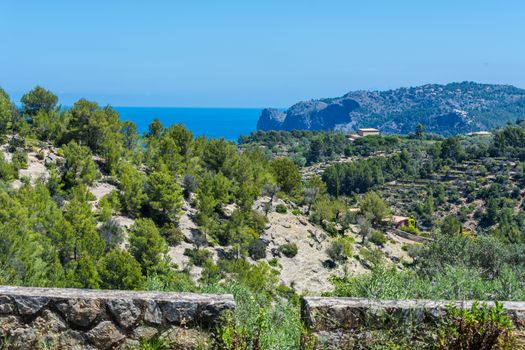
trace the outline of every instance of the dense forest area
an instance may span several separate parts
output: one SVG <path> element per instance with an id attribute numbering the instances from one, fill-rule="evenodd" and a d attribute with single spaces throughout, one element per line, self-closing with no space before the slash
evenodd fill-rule
<path id="1" fill-rule="evenodd" d="M 0 92 L 0 284 L 33 286 L 233 293 L 240 306 L 216 341 L 223 349 L 294 349 L 307 338 L 298 314 L 299 290 L 280 280 L 280 270 L 298 254 L 298 245 L 288 241 L 271 250 L 265 237 L 275 213 L 295 217 L 320 230 L 327 239 L 326 259 L 318 265 L 333 275 L 330 295 L 381 298 L 412 298 L 525 300 L 525 191 L 525 123 L 520 121 L 495 131 L 493 137 L 443 137 L 426 133 L 422 124 L 410 136 L 369 136 L 350 142 L 343 133 L 298 131 L 259 131 L 241 138 L 238 145 L 224 140 L 195 137 L 182 125 L 165 126 L 155 119 L 145 134 L 140 136 L 134 123 L 120 120 L 115 110 L 84 99 L 65 109 L 59 105 L 57 96 L 40 86 L 23 95 L 18 108 L 2 89 Z M 383 247 L 393 245 L 387 222 L 393 214 L 409 216 L 408 224 L 398 228 L 428 241 L 401 245 L 408 259 L 388 259 Z M 200 272 L 198 279 L 173 261 L 170 248 L 188 244 L 183 253 Z M 323 173 L 305 176 L 307 168 L 322 163 Z M 344 267 L 352 261 L 366 273 L 352 274 Z M 31 164 L 42 164 L 41 177 L 31 176 Z M 189 218 L 195 226 L 190 235 L 181 221 Z M 110 188 L 101 195 L 93 189 Z"/>

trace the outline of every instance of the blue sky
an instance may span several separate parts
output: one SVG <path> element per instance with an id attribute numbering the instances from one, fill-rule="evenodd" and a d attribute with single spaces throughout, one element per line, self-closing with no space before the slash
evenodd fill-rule
<path id="1" fill-rule="evenodd" d="M 379 0 L 239 1 L 233 0 L 153 1 L 41 1 L 0 1 L 0 31 L 3 35 L 0 56 L 0 85 L 15 99 L 38 83 L 58 94 L 65 105 L 81 97 L 87 97 L 103 104 L 149 106 L 191 106 L 286 107 L 301 99 L 337 96 L 354 89 L 385 89 L 422 84 L 469 80 L 492 83 L 506 83 L 525 88 L 525 0 L 490 0 Z"/>

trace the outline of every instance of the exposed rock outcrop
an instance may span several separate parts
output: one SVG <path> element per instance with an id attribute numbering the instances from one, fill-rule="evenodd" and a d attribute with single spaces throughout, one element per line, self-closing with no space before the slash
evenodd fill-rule
<path id="1" fill-rule="evenodd" d="M 285 113 L 273 108 L 268 108 L 263 110 L 257 124 L 257 130 L 274 130 L 281 129 L 284 121 L 286 117 Z"/>

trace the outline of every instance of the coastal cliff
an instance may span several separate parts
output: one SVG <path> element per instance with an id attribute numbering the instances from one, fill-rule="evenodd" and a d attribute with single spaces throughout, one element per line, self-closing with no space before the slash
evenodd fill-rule
<path id="1" fill-rule="evenodd" d="M 284 113 L 274 109 L 263 109 L 257 125 L 257 130 L 329 130 L 350 131 L 362 127 L 374 127 L 385 133 L 397 133 L 404 134 L 412 132 L 419 123 L 423 124 L 428 132 L 433 132 L 445 135 L 451 135 L 489 129 L 501 126 L 510 121 L 525 117 L 525 90 L 508 85 L 496 85 L 465 82 L 444 85 L 430 84 L 418 87 L 404 88 L 386 91 L 357 91 L 348 93 L 342 97 L 304 101 L 295 104 Z"/>

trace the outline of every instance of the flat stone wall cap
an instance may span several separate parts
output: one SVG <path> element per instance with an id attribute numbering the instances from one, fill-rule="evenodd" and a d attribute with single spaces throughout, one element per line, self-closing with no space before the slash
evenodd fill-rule
<path id="1" fill-rule="evenodd" d="M 11 296 L 44 297 L 50 298 L 55 300 L 60 299 L 103 299 L 107 300 L 116 299 L 129 299 L 138 300 L 151 299 L 157 301 L 171 301 L 175 300 L 193 302 L 202 302 L 206 303 L 217 302 L 227 303 L 236 306 L 232 294 L 207 294 L 185 293 L 161 292 L 139 291 L 113 290 L 100 290 L 84 289 L 62 288 L 41 288 L 8 286 L 0 286 L 0 296 L 5 295 Z"/>
<path id="2" fill-rule="evenodd" d="M 452 304 L 463 308 L 471 307 L 474 301 L 470 300 L 459 300 L 455 301 L 441 300 L 410 299 L 404 300 L 379 300 L 359 298 L 341 297 L 303 297 L 303 304 L 305 304 L 310 308 L 337 306 L 340 307 L 383 308 L 413 309 L 416 308 L 444 308 Z M 525 302 L 502 301 L 500 302 L 505 309 L 525 311 Z M 485 303 L 489 306 L 495 306 L 495 301 L 477 301 L 480 305 Z"/>

